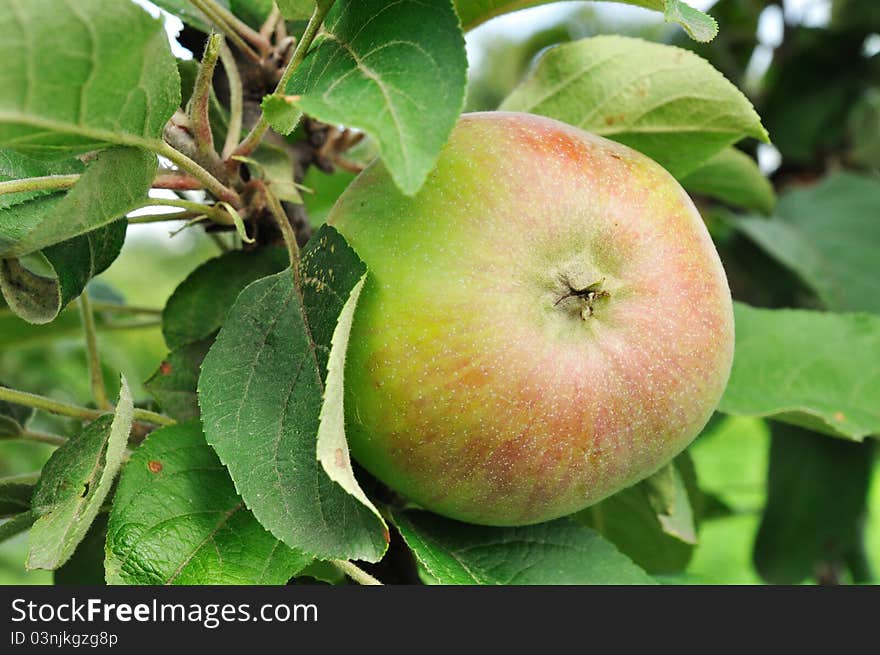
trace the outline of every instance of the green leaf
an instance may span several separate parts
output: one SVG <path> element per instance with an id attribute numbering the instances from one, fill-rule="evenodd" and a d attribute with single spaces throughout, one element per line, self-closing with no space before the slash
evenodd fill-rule
<path id="1" fill-rule="evenodd" d="M 350 331 L 357 302 L 367 274 L 366 266 L 337 230 L 325 224 L 312 238 L 302 254 L 302 275 L 303 303 L 320 373 L 325 385 L 317 437 L 317 457 L 328 476 L 375 514 L 386 535 L 387 527 L 380 513 L 365 494 L 354 477 L 345 432 L 344 409 L 344 369 Z"/>
<path id="2" fill-rule="evenodd" d="M 693 39 L 704 42 L 712 40 L 716 36 L 718 29 L 716 21 L 710 16 L 693 8 L 681 0 L 611 0 L 619 3 L 628 4 L 663 12 L 666 22 L 678 22 Z M 494 17 L 513 11 L 554 1 L 555 0 L 453 0 L 465 30 L 469 30 Z"/>
<path id="3" fill-rule="evenodd" d="M 802 26 L 785 34 L 785 57 L 775 57 L 762 81 L 760 106 L 762 118 L 773 136 L 773 144 L 780 152 L 786 167 L 812 171 L 825 169 L 825 162 L 830 153 L 844 154 L 848 114 L 857 102 L 869 80 L 877 80 L 877 59 L 865 57 L 863 53 L 863 37 L 831 29 Z"/>
<path id="4" fill-rule="evenodd" d="M 309 18 L 314 10 L 316 4 L 315 0 L 276 0 L 279 9 L 282 15 L 289 20 L 305 20 Z"/>
<path id="5" fill-rule="evenodd" d="M 663 11 L 666 22 L 674 22 L 680 24 L 691 38 L 699 42 L 708 42 L 715 38 L 718 32 L 718 24 L 712 17 L 694 8 L 680 0 L 624 0 L 628 3 L 656 10 Z"/>
<path id="6" fill-rule="evenodd" d="M 626 144 L 653 158 L 675 176 L 681 179 L 728 146 L 747 135 L 767 142 L 768 136 L 748 99 L 705 60 L 688 51 L 676 47 L 620 36 L 599 36 L 553 47 L 540 58 L 532 72 L 502 104 L 501 109 L 534 113 L 550 117 Z"/>
<path id="7" fill-rule="evenodd" d="M 463 38 L 457 16 L 448 0 L 403 0 L 391 3 L 386 0 L 337 0 L 325 21 L 323 31 L 287 86 L 286 94 L 300 96 L 296 104 L 306 113 L 322 121 L 360 128 L 376 140 L 383 159 L 397 185 L 411 196 L 419 189 L 434 165 L 463 107 L 467 64 Z"/>
<path id="8" fill-rule="evenodd" d="M 827 438 L 804 429 L 773 422 L 767 500 L 755 545 L 754 558 L 756 567 L 764 579 L 773 584 L 797 584 L 808 578 L 832 576 L 847 563 L 857 563 L 862 557 L 862 526 L 864 522 L 873 461 L 871 444 L 853 444 Z"/>
<path id="9" fill-rule="evenodd" d="M 13 206 L 0 209 L 0 257 L 4 258 L 0 267 L 0 287 L 11 309 L 27 321 L 40 324 L 52 321 L 71 300 L 79 295 L 90 279 L 104 270 L 115 260 L 124 241 L 126 222 L 119 219 L 145 200 L 156 170 L 156 156 L 138 148 L 113 148 L 99 153 L 70 191 L 48 195 L 29 193 Z M 5 163 L 2 177 L 24 177 L 38 171 L 31 160 L 6 151 L 0 154 L 0 167 Z M 30 270 L 15 258 L 41 249 L 49 276 Z"/>
<path id="10" fill-rule="evenodd" d="M 685 454 L 648 479 L 619 492 L 599 503 L 572 516 L 574 520 L 596 530 L 636 563 L 650 573 L 671 573 L 682 571 L 690 561 L 696 539 L 695 505 L 700 500 L 693 465 Z"/>
<path id="11" fill-rule="evenodd" d="M 161 21 L 153 19 L 133 3 L 116 0 L 5 0 L 0 6 L 0 57 L 4 74 L 0 76 L 0 146 L 13 148 L 27 154 L 56 158 L 103 148 L 109 144 L 142 145 L 161 136 L 165 124 L 180 104 L 180 79 Z"/>
<path id="12" fill-rule="evenodd" d="M 104 558 L 104 551 L 107 532 L 107 514 L 99 514 L 69 560 L 54 572 L 54 585 L 105 585 Z"/>
<path id="13" fill-rule="evenodd" d="M 348 342 L 355 309 L 367 274 L 365 273 L 354 287 L 340 314 L 333 336 L 327 370 L 324 398 L 321 411 L 317 440 L 317 457 L 328 476 L 375 514 L 378 520 L 385 526 L 382 516 L 363 491 L 355 478 L 351 465 L 350 456 L 345 433 L 344 402 L 344 372 Z"/>
<path id="14" fill-rule="evenodd" d="M 551 2 L 554 0 L 454 0 L 455 8 L 463 27 L 467 31 L 494 17 L 529 7 Z"/>
<path id="15" fill-rule="evenodd" d="M 760 170 L 756 162 L 744 152 L 729 146 L 711 158 L 698 168 L 681 179 L 681 183 L 688 192 L 709 196 L 732 206 L 755 210 L 764 214 L 772 213 L 776 203 L 775 193 L 772 185 Z"/>
<path id="16" fill-rule="evenodd" d="M 180 421 L 196 418 L 199 416 L 197 389 L 200 366 L 214 339 L 209 338 L 180 346 L 168 354 L 156 370 L 144 383 L 144 388 L 154 398 L 165 413 Z"/>
<path id="17" fill-rule="evenodd" d="M 239 295 L 203 364 L 199 384 L 199 400 L 206 437 L 228 468 L 239 493 L 262 524 L 287 545 L 324 559 L 347 558 L 377 561 L 387 548 L 387 535 L 381 522 L 369 509 L 329 478 L 316 458 L 316 442 L 323 391 L 321 371 L 305 317 L 305 311 L 290 269 L 252 283 Z"/>
<path id="18" fill-rule="evenodd" d="M 249 244 L 255 243 L 255 239 L 249 236 L 242 217 L 236 209 L 232 205 L 227 202 L 220 202 L 220 204 L 233 219 L 234 226 L 238 236 L 242 242 Z"/>
<path id="19" fill-rule="evenodd" d="M 321 560 L 315 560 L 302 570 L 297 577 L 310 577 L 322 582 L 333 585 L 340 585 L 346 583 L 346 577 L 339 567 L 330 562 Z"/>
<path id="20" fill-rule="evenodd" d="M 151 0 L 153 4 L 180 18 L 183 22 L 205 33 L 211 33 L 212 26 L 210 22 L 201 11 L 196 8 L 189 0 Z M 229 4 L 226 0 L 213 0 L 218 4 L 224 7 L 228 8 Z"/>
<path id="21" fill-rule="evenodd" d="M 679 470 L 674 464 L 670 463 L 644 481 L 648 499 L 665 533 L 675 537 L 686 544 L 697 544 L 696 528 L 694 515 L 684 480 Z"/>
<path id="22" fill-rule="evenodd" d="M 249 168 L 255 176 L 265 181 L 267 186 L 280 200 L 297 204 L 302 204 L 302 199 L 295 183 L 295 166 L 292 156 L 288 151 L 274 145 L 263 143 L 257 148 L 249 162 Z"/>
<path id="23" fill-rule="evenodd" d="M 700 514 L 704 516 L 709 503 L 728 507 L 734 513 L 740 515 L 753 515 L 760 511 L 765 502 L 767 459 L 769 448 L 769 422 L 759 418 L 727 416 L 717 413 L 688 450 L 700 475 L 700 487 L 702 492 L 716 499 L 709 501 L 704 497 Z"/>
<path id="24" fill-rule="evenodd" d="M 0 257 L 21 256 L 93 231 L 118 219 L 145 202 L 157 168 L 156 156 L 139 148 L 114 148 L 100 153 L 69 192 L 38 197 L 6 209 L 0 209 Z"/>
<path id="25" fill-rule="evenodd" d="M 868 90 L 855 106 L 851 110 L 847 123 L 848 139 L 850 146 L 849 158 L 858 166 L 880 171 L 880 86 Z"/>
<path id="26" fill-rule="evenodd" d="M 320 373 L 322 380 L 326 380 L 328 364 L 337 324 L 347 303 L 367 271 L 366 266 L 338 231 L 333 226 L 323 225 L 308 243 L 301 256 L 302 282 L 302 296 Z M 338 357 L 343 357 L 348 337 L 346 333 L 335 338 L 346 340 Z M 357 303 L 357 295 L 352 302 Z M 345 329 L 350 329 L 350 324 Z"/>
<path id="27" fill-rule="evenodd" d="M 272 8 L 273 0 L 229 0 L 229 8 L 235 15 L 253 27 L 257 28 L 261 26 L 268 16 Z"/>
<path id="28" fill-rule="evenodd" d="M 866 436 L 880 434 L 880 383 L 880 316 L 853 314 L 833 314 L 804 310 L 764 310 L 735 302 L 736 345 L 733 366 L 727 388 L 719 406 L 720 411 L 735 415 L 767 416 L 829 434 L 859 441 Z"/>
<path id="29" fill-rule="evenodd" d="M 109 521 L 105 564 L 108 584 L 284 584 L 312 559 L 285 546 L 265 530 L 245 507 L 226 470 L 206 443 L 197 420 L 163 428 L 152 433 L 132 456 L 120 479 Z"/>
<path id="30" fill-rule="evenodd" d="M 439 583 L 448 585 L 569 584 L 650 584 L 654 581 L 642 570 L 594 531 L 565 518 L 541 524 L 512 528 L 485 527 L 460 523 L 423 511 L 403 511 L 393 513 L 393 522 L 418 560 Z"/>
<path id="31" fill-rule="evenodd" d="M 0 484 L 0 518 L 7 518 L 20 513 L 29 511 L 31 507 L 31 500 L 34 489 L 34 485 L 21 483 L 7 483 L 5 484 Z"/>
<path id="32" fill-rule="evenodd" d="M 254 281 L 282 270 L 287 266 L 288 260 L 286 250 L 282 248 L 262 248 L 252 251 L 234 251 L 208 261 L 197 268 L 176 288 L 163 310 L 162 329 L 167 346 L 174 351 L 184 345 L 211 337 L 220 329 L 230 308 L 241 290 Z"/>
<path id="33" fill-rule="evenodd" d="M 272 129 L 281 134 L 286 135 L 291 133 L 297 126 L 302 116 L 302 111 L 296 106 L 287 100 L 285 97 L 274 94 L 265 96 L 261 104 L 262 110 Z"/>
<path id="34" fill-rule="evenodd" d="M 880 249 L 880 180 L 848 173 L 840 173 L 829 177 L 816 186 L 792 190 L 781 197 L 775 218 L 769 220 L 749 217 L 732 220 L 733 224 L 777 260 L 798 274 L 803 281 L 813 289 L 827 308 L 838 311 L 866 311 L 880 313 L 880 288 L 877 270 L 877 254 Z"/>
<path id="35" fill-rule="evenodd" d="M 43 324 L 53 321 L 64 307 L 80 294 L 91 279 L 108 268 L 118 256 L 125 238 L 127 221 L 123 219 L 88 233 L 51 246 L 43 250 L 41 255 L 50 275 L 45 275 L 32 271 L 15 258 L 0 260 L 0 289 L 10 309 L 17 315 L 30 323 Z"/>
<path id="36" fill-rule="evenodd" d="M 316 167 L 309 167 L 302 184 L 310 191 L 303 194 L 303 203 L 311 226 L 316 229 L 325 223 L 329 213 L 338 198 L 356 176 L 354 173 L 342 170 L 336 170 L 331 174 L 327 174 L 321 171 Z"/>
<path id="37" fill-rule="evenodd" d="M 44 467 L 33 497 L 33 510 L 38 517 L 31 530 L 30 544 L 26 565 L 28 569 L 56 569 L 69 559 L 96 517 L 122 464 L 133 417 L 133 403 L 128 385 L 123 376 L 115 415 L 102 416 L 84 428 L 81 433 L 56 450 Z"/>

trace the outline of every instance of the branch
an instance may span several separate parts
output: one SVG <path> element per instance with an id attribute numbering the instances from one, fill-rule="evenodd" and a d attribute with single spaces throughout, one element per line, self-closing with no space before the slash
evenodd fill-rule
<path id="1" fill-rule="evenodd" d="M 177 190 L 200 190 L 204 188 L 202 183 L 198 179 L 191 175 L 186 173 L 175 171 L 166 170 L 158 173 L 150 188 Z"/>
<path id="2" fill-rule="evenodd" d="M 283 94 L 292 75 L 304 59 L 322 24 L 333 2 L 316 2 L 315 9 L 303 34 L 275 89 L 274 94 Z M 248 156 L 254 151 L 261 141 L 269 126 L 265 114 L 261 114 L 260 119 L 243 141 L 239 145 L 233 154 L 241 156 Z"/>
<path id="3" fill-rule="evenodd" d="M 108 397 L 103 376 L 98 349 L 94 317 L 87 290 L 84 288 L 79 298 L 80 313 L 85 337 L 87 355 L 93 398 L 100 409 L 112 410 L 113 406 Z"/>

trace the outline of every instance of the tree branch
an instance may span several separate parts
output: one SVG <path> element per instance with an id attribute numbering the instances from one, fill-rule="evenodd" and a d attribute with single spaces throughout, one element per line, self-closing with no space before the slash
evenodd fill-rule
<path id="1" fill-rule="evenodd" d="M 160 172 L 153 181 L 151 188 L 177 190 L 200 190 L 204 188 L 202 183 L 192 175 L 182 172 L 165 170 Z"/>

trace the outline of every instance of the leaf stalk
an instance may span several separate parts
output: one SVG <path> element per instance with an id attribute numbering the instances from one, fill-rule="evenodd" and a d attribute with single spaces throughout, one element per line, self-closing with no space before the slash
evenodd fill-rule
<path id="1" fill-rule="evenodd" d="M 6 387 L 0 385 L 0 399 L 15 404 L 23 405 L 58 415 L 92 421 L 107 413 L 103 410 L 93 409 Z M 134 419 L 140 421 L 164 426 L 176 423 L 174 419 L 145 409 L 134 408 Z"/>
<path id="2" fill-rule="evenodd" d="M 261 59 L 260 55 L 243 39 L 243 29 L 253 32 L 251 28 L 245 24 L 232 14 L 211 0 L 190 0 L 191 4 L 203 13 L 208 19 L 212 23 L 231 40 L 242 53 L 253 61 L 259 63 Z"/>
<path id="3" fill-rule="evenodd" d="M 97 343 L 97 334 L 93 312 L 87 289 L 83 289 L 79 299 L 79 307 L 85 340 L 87 357 L 93 398 L 98 407 L 105 410 L 112 410 L 113 406 L 109 399 L 105 385 Z"/>
<path id="4" fill-rule="evenodd" d="M 351 562 L 346 560 L 331 560 L 331 563 L 343 573 L 359 584 L 371 586 L 382 586 L 382 582 L 366 572 Z"/>
<path id="5" fill-rule="evenodd" d="M 274 94 L 284 93 L 286 87 L 293 74 L 304 59 L 320 29 L 324 19 L 334 2 L 330 2 L 317 2 L 309 22 L 275 89 Z M 246 156 L 252 153 L 259 144 L 269 127 L 269 123 L 264 112 L 257 123 L 250 132 L 234 151 L 233 155 Z"/>
<path id="6" fill-rule="evenodd" d="M 193 134 L 195 138 L 197 151 L 202 160 L 216 160 L 219 165 L 219 158 L 214 148 L 213 136 L 209 115 L 214 72 L 220 53 L 223 42 L 222 34 L 211 34 L 206 44 L 196 79 L 192 96 L 190 100 L 189 111 Z"/>
<path id="7" fill-rule="evenodd" d="M 0 182 L 0 195 L 22 192 L 38 191 L 45 190 L 64 190 L 72 188 L 80 178 L 80 174 L 72 174 L 68 175 L 56 175 L 19 179 Z"/>

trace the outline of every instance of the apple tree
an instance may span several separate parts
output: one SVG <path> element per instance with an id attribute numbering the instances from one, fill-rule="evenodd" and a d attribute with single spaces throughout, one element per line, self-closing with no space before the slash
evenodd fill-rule
<path id="1" fill-rule="evenodd" d="M 719 0 L 711 17 L 682 0 L 617 0 L 641 19 L 658 12 L 663 21 L 612 25 L 589 3 L 577 3 L 562 22 L 524 39 L 500 36 L 488 61 L 469 65 L 464 36 L 492 19 L 547 0 L 152 0 L 184 24 L 173 49 L 162 22 L 129 0 L 6 0 L 0 4 L 0 482 L 0 541 L 15 548 L 26 570 L 52 571 L 56 583 L 160 584 L 411 583 L 440 584 L 643 584 L 668 581 L 867 582 L 876 579 L 880 501 L 870 490 L 880 423 L 880 181 L 880 20 L 874 0 L 834 0 L 823 24 L 807 25 L 770 0 Z M 499 340 L 519 332 L 520 288 L 532 288 L 543 327 L 506 352 L 502 393 L 470 394 L 490 372 L 473 363 Z M 172 236 L 124 263 L 145 297 L 126 296 L 112 281 L 143 224 L 172 224 Z M 549 350 L 543 336 L 558 328 L 555 338 L 599 352 L 616 377 L 583 378 L 570 350 Z M 613 314 L 641 289 L 624 278 L 651 251 L 651 303 Z M 604 226 L 586 246 L 554 221 L 561 215 Z M 583 454 L 566 445 L 583 431 L 596 442 L 606 424 L 617 426 L 604 447 Z M 729 529 L 740 530 L 747 557 L 709 548 Z M 757 22 L 775 19 L 781 28 L 777 44 L 758 42 Z M 514 258 L 539 276 L 522 281 L 494 262 Z M 554 457 L 579 461 L 572 469 L 516 467 L 527 458 L 555 465 Z M 181 237 L 213 252 L 194 261 L 175 249 Z M 726 578 L 708 565 L 726 557 L 749 573 Z M 173 293 L 154 304 L 150 286 L 175 275 Z M 577 150 L 580 178 L 563 176 L 558 162 Z M 557 366 L 573 373 L 560 384 L 534 387 Z M 539 506 L 534 513 L 501 505 L 518 494 Z M 452 435 L 481 433 L 498 441 L 451 443 Z M 574 485 L 563 503 L 548 504 L 562 484 Z M 544 442 L 525 438 L 558 418 Z M 498 274 L 486 285 L 473 274 L 477 265 Z M 458 215 L 485 217 L 475 228 L 455 221 Z M 487 121 L 485 130 L 463 135 L 469 121 Z M 757 165 L 770 152 L 780 157 L 775 168 Z M 635 217 L 622 235 L 616 216 Z M 545 402 L 514 403 L 519 393 Z"/>

